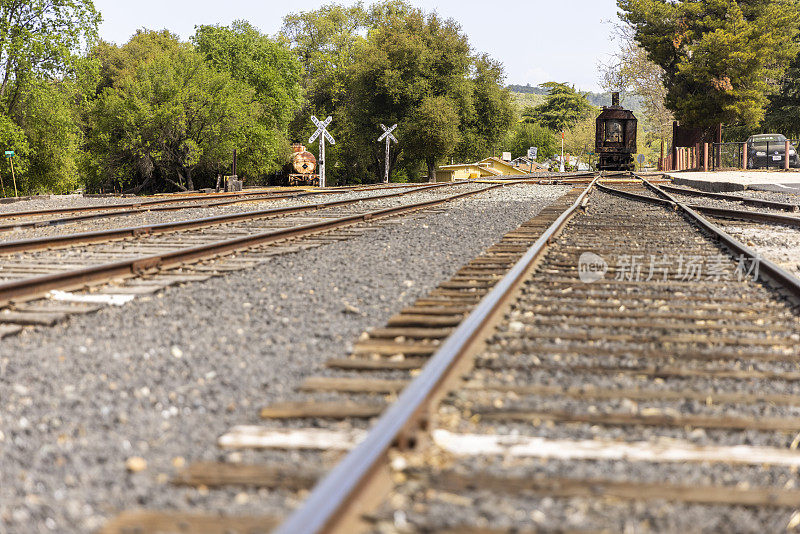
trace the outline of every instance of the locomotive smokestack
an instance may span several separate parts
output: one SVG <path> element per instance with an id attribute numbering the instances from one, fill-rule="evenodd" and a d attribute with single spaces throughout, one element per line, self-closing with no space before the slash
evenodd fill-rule
<path id="1" fill-rule="evenodd" d="M 619 106 L 620 104 L 620 100 L 619 96 L 620 96 L 619 92 L 612 92 L 612 106 Z"/>

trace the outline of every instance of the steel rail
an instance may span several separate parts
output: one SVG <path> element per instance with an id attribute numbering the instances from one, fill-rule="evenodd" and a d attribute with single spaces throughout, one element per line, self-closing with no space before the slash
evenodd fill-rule
<path id="1" fill-rule="evenodd" d="M 322 203 L 314 203 L 223 215 L 140 226 L 61 235 L 0 242 L 0 254 L 19 252 L 102 242 L 144 235 L 151 235 L 206 227 L 233 222 L 311 211 L 332 207 L 352 204 L 363 201 L 377 200 L 396 197 L 450 185 L 450 183 L 425 186 L 382 195 L 352 199 L 345 199 Z"/>
<path id="2" fill-rule="evenodd" d="M 739 210 L 731 208 L 719 208 L 699 205 L 687 204 L 688 208 L 717 217 L 735 219 L 773 224 L 781 224 L 800 227 L 800 218 L 792 216 L 763 212 Z M 612 188 L 601 184 L 597 184 L 597 189 L 607 193 L 635 200 L 666 205 L 670 205 L 677 209 L 677 200 L 671 200 L 660 198 L 656 198 L 631 192 Z"/>
<path id="3" fill-rule="evenodd" d="M 686 204 L 689 208 L 715 217 L 735 219 L 772 224 L 779 224 L 800 227 L 800 217 L 791 216 L 765 212 L 738 210 L 730 208 L 720 208 L 709 206 Z"/>
<path id="4" fill-rule="evenodd" d="M 800 278 L 771 261 L 765 258 L 723 230 L 706 219 L 691 207 L 679 201 L 667 192 L 652 184 L 644 178 L 634 174 L 643 182 L 645 186 L 675 203 L 690 219 L 717 239 L 728 248 L 738 254 L 758 262 L 758 275 L 766 281 L 776 283 L 788 291 L 796 300 L 800 301 Z"/>
<path id="5" fill-rule="evenodd" d="M 114 206 L 134 206 L 128 209 L 113 208 L 113 211 L 34 221 L 20 221 L 0 226 L 0 232 L 12 231 L 25 228 L 35 228 L 65 224 L 86 220 L 124 216 L 153 211 L 177 211 L 189 209 L 206 209 L 244 203 L 301 198 L 305 197 L 340 193 L 340 191 L 323 190 L 317 191 L 298 192 L 277 194 L 265 193 L 245 195 L 235 199 L 215 202 L 207 202 L 200 198 L 184 199 L 197 202 L 197 204 L 183 205 L 150 206 L 138 204 L 120 204 Z M 341 192 L 359 192 L 386 189 L 394 189 L 398 187 L 373 187 L 369 188 L 357 188 L 342 189 Z M 109 206 L 89 206 L 88 211 L 101 211 Z M 70 207 L 65 209 L 76 211 L 86 211 L 85 207 Z M 6 217 L 15 218 L 38 214 L 37 212 L 26 212 L 16 217 Z M 419 183 L 412 187 L 423 187 Z"/>
<path id="6" fill-rule="evenodd" d="M 301 194 L 262 196 L 217 202 L 202 202 L 190 205 L 160 206 L 153 206 L 135 207 L 128 209 L 117 209 L 100 213 L 94 213 L 42 220 L 26 221 L 20 221 L 0 226 L 0 232 L 6 232 L 26 228 L 37 228 L 71 223 L 85 220 L 116 217 L 131 215 L 141 213 L 160 211 L 176 211 L 190 209 L 206 209 L 242 203 L 299 198 L 322 193 L 301 193 Z M 90 207 L 89 211 L 100 211 L 94 207 Z"/>
<path id="7" fill-rule="evenodd" d="M 746 205 L 769 208 L 785 211 L 799 211 L 800 205 L 767 200 L 750 197 L 743 197 L 729 194 L 699 191 L 668 185 L 661 185 L 663 190 L 688 196 L 693 196 L 714 198 L 722 200 L 740 202 Z"/>
<path id="8" fill-rule="evenodd" d="M 174 198 L 163 198 L 151 200 L 145 200 L 115 204 L 96 204 L 85 206 L 75 206 L 23 211 L 0 212 L 0 219 L 9 219 L 32 216 L 99 211 L 109 211 L 142 208 L 152 206 L 159 206 L 171 204 L 178 204 L 194 202 L 199 204 L 205 202 L 232 198 L 237 200 L 211 202 L 215 206 L 247 201 L 252 197 L 262 197 L 266 199 L 277 199 L 320 194 L 327 194 L 334 193 L 329 191 L 309 192 L 297 191 L 299 192 L 277 194 L 268 192 L 211 194 L 207 196 L 178 197 Z M 174 209 L 185 209 L 178 206 Z"/>
<path id="9" fill-rule="evenodd" d="M 488 191 L 503 186 L 499 184 L 477 190 L 464 192 L 441 198 L 376 210 L 361 214 L 356 214 L 290 228 L 259 233 L 197 246 L 184 248 L 168 252 L 93 266 L 65 272 L 46 275 L 0 284 L 0 307 L 5 306 L 17 300 L 34 298 L 54 289 L 72 289 L 116 278 L 130 277 L 146 271 L 174 267 L 190 261 L 213 257 L 230 252 L 285 239 L 323 232 L 378 218 L 422 209 Z"/>
<path id="10" fill-rule="evenodd" d="M 595 177 L 571 207 L 566 210 L 542 235 L 508 273 L 482 300 L 432 357 L 419 374 L 402 392 L 399 397 L 378 420 L 364 440 L 358 445 L 319 482 L 305 501 L 275 532 L 279 534 L 315 533 L 341 531 L 356 503 L 367 498 L 369 478 L 380 471 L 390 447 L 403 437 L 404 433 L 418 427 L 419 422 L 423 420 L 426 409 L 438 388 L 448 379 L 473 344 L 495 315 L 510 300 L 551 241 L 580 207 L 599 178 Z"/>
<path id="11" fill-rule="evenodd" d="M 174 198 L 163 197 L 151 200 L 145 200 L 115 204 L 79 206 L 22 211 L 0 212 L 0 219 L 10 219 L 33 216 L 95 211 L 105 211 L 135 209 L 142 211 L 173 210 L 212 207 L 263 200 L 278 200 L 288 198 L 334 194 L 355 191 L 365 191 L 420 187 L 426 184 L 393 184 L 389 186 L 344 186 L 340 188 L 329 188 L 310 191 L 304 190 L 295 190 L 286 192 L 270 191 L 198 194 L 190 196 L 178 196 Z M 159 208 L 150 208 L 154 206 L 188 203 L 196 202 L 198 206 L 179 206 Z M 17 225 L 0 226 L 0 230 L 17 227 Z M 97 215 L 94 217 L 113 216 L 117 214 Z M 24 226 L 35 226 L 35 223 L 24 223 Z M 234 198 L 217 202 L 208 202 L 216 200 Z"/>

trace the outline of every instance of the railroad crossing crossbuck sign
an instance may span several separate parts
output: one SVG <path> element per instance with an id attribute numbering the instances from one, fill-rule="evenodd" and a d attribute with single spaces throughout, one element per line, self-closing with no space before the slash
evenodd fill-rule
<path id="1" fill-rule="evenodd" d="M 389 183 L 390 147 L 391 142 L 398 143 L 398 141 L 392 133 L 394 131 L 395 131 L 398 125 L 394 124 L 391 128 L 387 128 L 384 124 L 380 124 L 380 125 L 384 132 L 379 138 L 378 141 L 386 141 L 386 157 L 384 183 Z"/>
<path id="2" fill-rule="evenodd" d="M 317 126 L 317 130 L 312 135 L 309 139 L 309 144 L 314 142 L 319 136 L 320 142 L 320 156 L 319 167 L 320 187 L 326 187 L 325 176 L 325 139 L 332 145 L 335 145 L 335 139 L 328 133 L 327 128 L 332 121 L 332 117 L 328 116 L 324 121 L 320 121 L 316 116 L 312 116 L 311 119 L 313 123 Z"/>

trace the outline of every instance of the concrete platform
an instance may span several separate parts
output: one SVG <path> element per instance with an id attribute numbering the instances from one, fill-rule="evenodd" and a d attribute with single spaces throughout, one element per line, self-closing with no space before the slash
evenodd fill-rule
<path id="1" fill-rule="evenodd" d="M 665 173 L 678 185 L 683 185 L 711 192 L 718 192 L 739 191 L 747 189 L 779 192 L 786 193 L 800 194 L 800 174 L 797 170 L 783 171 L 733 171 L 699 172 L 689 171 Z"/>

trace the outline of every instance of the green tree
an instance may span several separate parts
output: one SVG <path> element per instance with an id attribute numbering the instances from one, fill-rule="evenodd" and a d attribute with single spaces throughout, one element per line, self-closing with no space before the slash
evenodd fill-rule
<path id="1" fill-rule="evenodd" d="M 0 140 L 4 145 L 1 149 L 13 149 L 17 155 L 14 161 L 19 189 L 23 192 L 63 192 L 74 188 L 78 183 L 78 162 L 82 157 L 74 103 L 77 89 L 75 82 L 82 45 L 94 43 L 100 18 L 91 0 L 1 0 L 0 5 Z"/>
<path id="2" fill-rule="evenodd" d="M 308 123 L 310 114 L 326 115 L 333 114 L 342 103 L 347 93 L 346 72 L 355 61 L 357 48 L 364 39 L 363 35 L 368 23 L 368 14 L 360 1 L 354 5 L 349 7 L 333 4 L 325 5 L 316 10 L 287 15 L 284 19 L 280 35 L 287 42 L 299 61 L 302 69 L 302 86 L 305 97 L 305 105 L 297 116 L 297 122 L 292 126 L 302 138 L 314 130 Z"/>
<path id="3" fill-rule="evenodd" d="M 543 103 L 533 108 L 528 108 L 523 112 L 523 116 L 526 120 L 536 122 L 547 128 L 557 132 L 563 131 L 572 127 L 592 113 L 593 109 L 586 98 L 586 93 L 577 92 L 574 87 L 562 83 L 548 82 L 541 85 L 549 90 Z"/>
<path id="4" fill-rule="evenodd" d="M 64 193 L 75 190 L 80 184 L 79 164 L 82 158 L 82 136 L 77 119 L 77 110 L 75 106 L 75 83 L 63 83 L 47 81 L 40 81 L 35 84 L 30 84 L 25 90 L 20 100 L 21 104 L 16 114 L 18 122 L 24 130 L 30 152 L 25 172 L 20 173 L 20 182 L 24 190 L 31 193 L 38 192 Z"/>
<path id="5" fill-rule="evenodd" d="M 253 149 L 274 153 L 278 142 L 277 133 L 263 126 L 263 111 L 255 90 L 243 81 L 234 80 L 230 73 L 217 70 L 188 43 L 182 43 L 174 36 L 168 37 L 163 33 L 141 32 L 132 40 L 133 50 L 111 55 L 113 61 L 120 57 L 134 60 L 129 64 L 124 60 L 115 67 L 117 74 L 111 87 L 105 87 L 90 109 L 90 148 L 98 157 L 94 171 L 96 185 L 118 185 L 138 191 L 145 187 L 161 191 L 167 183 L 182 190 L 195 188 L 195 178 L 203 178 L 210 185 L 215 175 L 228 167 L 233 149 L 246 144 Z M 242 169 L 244 174 L 263 172 L 265 168 Z M 107 65 L 103 70 L 112 71 Z"/>
<path id="6" fill-rule="evenodd" d="M 513 157 L 527 156 L 527 152 L 530 147 L 538 147 L 537 160 L 542 161 L 553 156 L 561 149 L 557 138 L 553 131 L 538 124 L 521 122 L 514 125 L 512 129 L 507 135 L 504 145 L 507 150 L 511 152 Z"/>
<path id="7" fill-rule="evenodd" d="M 800 138 L 800 55 L 797 55 L 790 65 L 781 81 L 779 91 L 770 96 L 765 118 L 764 125 L 767 130 L 782 133 L 793 138 Z"/>
<path id="8" fill-rule="evenodd" d="M 25 176 L 29 163 L 30 150 L 27 137 L 22 129 L 6 115 L 0 113 L 0 149 L 7 150 L 14 150 L 16 157 L 14 158 L 15 172 L 19 175 Z M 0 181 L 2 181 L 3 186 L 0 192 L 3 196 L 13 194 L 13 189 L 10 165 L 7 158 L 0 165 Z"/>
<path id="9" fill-rule="evenodd" d="M 27 84 L 35 83 L 39 79 L 53 79 L 62 75 L 72 64 L 82 44 L 95 40 L 100 17 L 91 0 L 1 0 L 0 5 L 0 83 L 0 98 L 7 113 L 13 113 L 20 102 Z"/>
<path id="10" fill-rule="evenodd" d="M 360 2 L 348 7 L 335 4 L 324 5 L 316 10 L 291 14 L 284 18 L 280 36 L 289 46 L 301 64 L 301 84 L 304 97 L 303 103 L 289 126 L 289 137 L 304 144 L 315 129 L 310 120 L 312 114 L 324 119 L 328 114 L 334 118 L 331 130 L 338 144 L 326 146 L 327 168 L 329 183 L 339 183 L 353 180 L 363 166 L 360 160 L 354 159 L 352 147 L 344 138 L 347 134 L 342 128 L 350 128 L 345 110 L 349 87 L 347 76 L 350 68 L 355 62 L 359 47 L 364 43 L 369 21 L 369 14 Z"/>
<path id="11" fill-rule="evenodd" d="M 486 55 L 481 55 L 474 58 L 473 73 L 470 77 L 472 93 L 470 101 L 465 107 L 467 113 L 462 122 L 461 128 L 462 138 L 460 143 L 456 146 L 454 154 L 460 161 L 473 161 L 482 159 L 489 155 L 496 155 L 503 140 L 514 120 L 514 106 L 510 93 L 504 86 L 505 75 L 502 64 Z"/>
<path id="12" fill-rule="evenodd" d="M 593 108 L 593 111 L 566 131 L 564 135 L 564 146 L 565 152 L 573 156 L 577 156 L 582 162 L 587 162 L 589 158 L 588 154 L 594 151 L 596 130 L 596 116 L 599 112 L 598 108 Z"/>
<path id="13" fill-rule="evenodd" d="M 452 155 L 462 158 L 484 157 L 499 147 L 513 117 L 510 95 L 503 87 L 503 70 L 501 65 L 487 57 L 472 55 L 468 38 L 453 19 L 442 20 L 437 14 L 427 14 L 404 1 L 378 3 L 370 12 L 371 27 L 366 40 L 357 51 L 357 60 L 349 71 L 350 90 L 347 103 L 348 128 L 343 137 L 354 154 L 352 160 L 361 162 L 361 169 L 350 169 L 364 176 L 369 171 L 379 174 L 382 168 L 374 154 L 380 149 L 375 141 L 381 123 L 398 123 L 401 157 L 397 164 L 405 174 L 414 174 L 422 165 L 430 180 L 434 178 L 436 165 Z M 358 147 L 370 147 L 359 151 Z"/>
<path id="14" fill-rule="evenodd" d="M 444 96 L 437 96 L 424 98 L 417 107 L 406 124 L 407 133 L 405 135 L 406 151 L 420 158 L 426 165 L 429 181 L 435 181 L 435 171 L 437 162 L 452 151 L 459 138 L 458 124 L 459 118 L 453 102 Z"/>
<path id="15" fill-rule="evenodd" d="M 794 39 L 798 32 L 797 20 L 800 15 L 800 6 L 795 0 L 680 0 L 672 2 L 661 0 L 618 0 L 622 20 L 632 26 L 636 43 L 646 51 L 650 60 L 663 69 L 667 107 L 674 112 L 677 119 L 691 126 L 706 127 L 719 123 L 758 124 L 763 117 L 771 81 L 780 79 L 784 66 L 798 51 Z"/>
<path id="16" fill-rule="evenodd" d="M 220 26 L 199 26 L 192 40 L 199 50 L 216 69 L 229 72 L 235 79 L 244 81 L 252 86 L 265 111 L 263 118 L 266 125 L 281 130 L 285 130 L 297 111 L 302 101 L 301 84 L 301 65 L 287 45 L 262 34 L 247 21 L 235 21 L 230 27 Z"/>
<path id="17" fill-rule="evenodd" d="M 234 79 L 243 81 L 253 88 L 262 112 L 258 120 L 261 131 L 255 133 L 256 137 L 266 135 L 275 142 L 266 143 L 252 143 L 249 135 L 245 137 L 246 143 L 239 148 L 240 167 L 255 175 L 267 173 L 282 165 L 288 158 L 288 127 L 302 104 L 301 69 L 299 61 L 286 44 L 262 34 L 246 21 L 236 21 L 230 27 L 218 26 L 199 26 L 192 41 L 215 69 L 229 73 Z"/>

